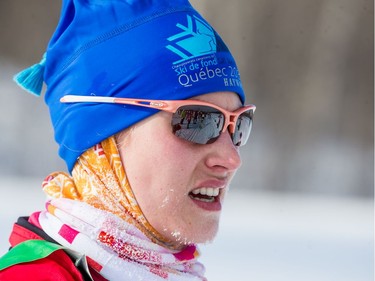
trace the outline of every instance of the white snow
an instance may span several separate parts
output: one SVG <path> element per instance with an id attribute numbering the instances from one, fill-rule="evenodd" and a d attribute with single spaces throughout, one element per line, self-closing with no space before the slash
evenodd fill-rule
<path id="1" fill-rule="evenodd" d="M 309 195 L 239 192 L 232 188 L 225 204 L 219 233 L 213 244 L 201 246 L 202 260 L 206 267 L 208 281 L 307 281 L 374 281 L 374 241 L 373 199 L 353 198 L 322 197 Z M 1 181 L 0 186 L 1 197 L 0 202 L 0 254 L 6 253 L 8 246 L 7 239 L 16 218 L 44 208 L 44 196 L 40 186 L 41 180 L 8 178 Z"/>

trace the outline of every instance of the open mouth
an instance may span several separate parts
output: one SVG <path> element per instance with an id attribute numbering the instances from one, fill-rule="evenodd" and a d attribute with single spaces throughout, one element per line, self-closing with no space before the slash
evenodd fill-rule
<path id="1" fill-rule="evenodd" d="M 190 198 L 192 198 L 192 199 L 204 202 L 212 203 L 217 201 L 220 193 L 220 189 L 218 188 L 203 187 L 203 188 L 194 189 L 194 190 L 189 193 Z"/>

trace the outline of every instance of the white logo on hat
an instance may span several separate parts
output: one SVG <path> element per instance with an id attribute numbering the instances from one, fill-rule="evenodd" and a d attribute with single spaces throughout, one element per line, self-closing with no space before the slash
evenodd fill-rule
<path id="1" fill-rule="evenodd" d="M 180 57 L 181 59 L 172 63 L 177 64 L 185 61 L 199 56 L 212 54 L 216 52 L 216 41 L 215 34 L 211 26 L 210 26 L 205 22 L 201 19 L 195 16 L 193 18 L 187 14 L 187 27 L 179 23 L 175 25 L 182 30 L 182 31 L 166 39 L 172 44 L 166 46 L 167 50 L 168 49 Z"/>

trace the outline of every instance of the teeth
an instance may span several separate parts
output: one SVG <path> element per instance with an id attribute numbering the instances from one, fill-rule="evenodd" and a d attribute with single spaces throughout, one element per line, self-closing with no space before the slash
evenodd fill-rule
<path id="1" fill-rule="evenodd" d="M 219 195 L 219 188 L 216 188 L 205 187 L 197 189 L 196 189 L 191 192 L 196 195 L 199 194 L 204 195 L 211 196 L 215 197 Z"/>
<path id="2" fill-rule="evenodd" d="M 215 198 L 211 197 L 212 198 L 206 198 L 208 199 L 202 198 L 195 198 L 195 200 L 204 201 L 202 202 L 207 202 L 211 203 L 215 201 Z"/>

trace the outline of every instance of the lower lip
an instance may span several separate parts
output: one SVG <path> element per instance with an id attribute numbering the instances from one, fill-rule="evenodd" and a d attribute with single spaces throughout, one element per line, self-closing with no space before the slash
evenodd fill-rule
<path id="1" fill-rule="evenodd" d="M 191 197 L 190 197 L 195 204 L 199 207 L 205 210 L 210 211 L 220 211 L 222 207 L 221 204 L 219 197 L 216 198 L 215 201 L 211 202 L 206 202 L 195 199 Z"/>

